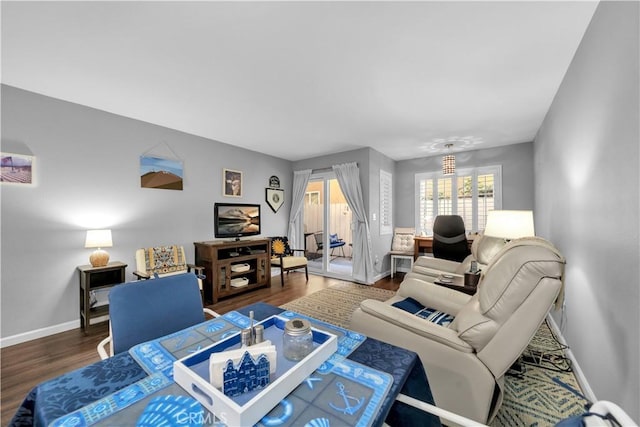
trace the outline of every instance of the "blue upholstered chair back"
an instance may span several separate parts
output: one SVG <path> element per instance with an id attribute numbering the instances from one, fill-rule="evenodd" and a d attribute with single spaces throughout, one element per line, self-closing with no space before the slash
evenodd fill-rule
<path id="1" fill-rule="evenodd" d="M 197 278 L 192 274 L 181 274 L 145 281 L 136 281 L 114 286 L 109 293 L 111 337 L 114 354 L 126 351 L 133 346 L 177 331 L 204 321 L 205 320 Z"/>

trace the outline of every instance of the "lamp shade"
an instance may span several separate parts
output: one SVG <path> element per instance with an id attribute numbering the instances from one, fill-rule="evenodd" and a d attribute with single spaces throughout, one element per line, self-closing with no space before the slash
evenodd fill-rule
<path id="1" fill-rule="evenodd" d="M 85 248 L 92 248 L 113 247 L 111 230 L 107 229 L 103 229 L 101 230 L 88 230 L 86 236 L 85 244 Z"/>
<path id="2" fill-rule="evenodd" d="M 533 216 L 533 212 L 526 210 L 495 210 L 488 212 L 488 215 L 484 235 L 487 236 L 503 238 L 509 240 L 525 237 L 535 236 Z"/>
<path id="3" fill-rule="evenodd" d="M 453 155 L 445 155 L 442 160 L 442 171 L 443 175 L 451 175 L 455 173 L 455 156 Z"/>

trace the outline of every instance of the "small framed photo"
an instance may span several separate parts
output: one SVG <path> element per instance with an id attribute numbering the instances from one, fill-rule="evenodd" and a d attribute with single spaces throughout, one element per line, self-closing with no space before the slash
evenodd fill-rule
<path id="1" fill-rule="evenodd" d="M 284 190 L 282 189 L 266 188 L 266 201 L 269 206 L 275 214 L 277 212 L 284 202 Z"/>
<path id="2" fill-rule="evenodd" d="M 242 172 L 228 169 L 223 169 L 223 195 L 230 197 L 242 197 Z"/>
<path id="3" fill-rule="evenodd" d="M 24 184 L 31 185 L 33 182 L 32 170 L 33 162 L 33 156 L 1 152 L 0 155 L 1 161 L 0 182 L 14 184 Z"/>

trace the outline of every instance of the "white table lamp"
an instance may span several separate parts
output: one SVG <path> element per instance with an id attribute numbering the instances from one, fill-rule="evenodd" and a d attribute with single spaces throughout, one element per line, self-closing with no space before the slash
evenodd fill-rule
<path id="1" fill-rule="evenodd" d="M 535 236 L 533 216 L 533 212 L 528 210 L 496 210 L 488 212 L 487 220 L 484 232 L 484 236 L 498 237 L 507 240 L 511 240 L 526 237 Z"/>
<path id="2" fill-rule="evenodd" d="M 105 229 L 101 230 L 88 230 L 86 235 L 85 248 L 98 248 L 90 255 L 90 262 L 93 267 L 98 267 L 107 266 L 109 259 L 109 254 L 101 248 L 108 247 L 113 247 L 111 230 Z"/>

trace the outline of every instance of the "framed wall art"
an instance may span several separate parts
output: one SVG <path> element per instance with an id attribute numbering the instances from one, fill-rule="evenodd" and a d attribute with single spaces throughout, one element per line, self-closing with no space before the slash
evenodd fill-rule
<path id="1" fill-rule="evenodd" d="M 6 153 L 0 153 L 1 161 L 0 182 L 4 183 L 21 184 L 31 185 L 33 181 L 32 171 L 33 161 L 33 156 L 10 153 Z"/>
<path id="2" fill-rule="evenodd" d="M 269 206 L 275 214 L 277 212 L 284 202 L 284 189 L 266 188 L 266 201 Z"/>
<path id="3" fill-rule="evenodd" d="M 178 160 L 142 155 L 140 158 L 140 180 L 142 188 L 149 188 L 173 190 L 183 190 L 183 166 L 182 162 Z"/>
<path id="4" fill-rule="evenodd" d="M 223 195 L 230 197 L 242 197 L 242 172 L 228 169 L 223 169 Z"/>

